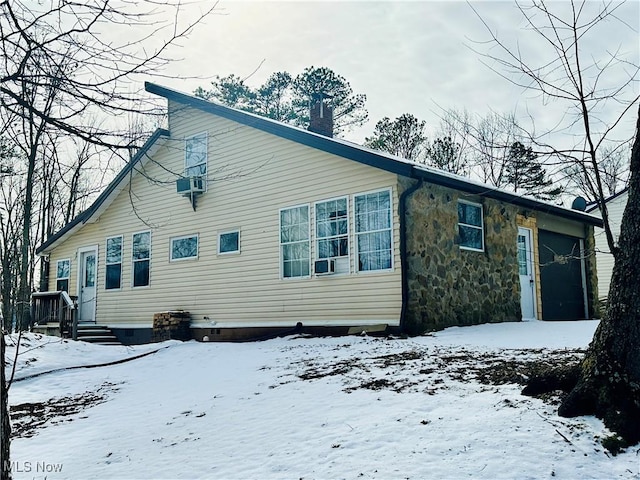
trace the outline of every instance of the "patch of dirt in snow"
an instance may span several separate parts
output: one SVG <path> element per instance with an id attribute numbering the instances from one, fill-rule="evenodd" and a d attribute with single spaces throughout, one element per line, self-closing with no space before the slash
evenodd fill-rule
<path id="1" fill-rule="evenodd" d="M 525 384 L 529 378 L 559 367 L 566 368 L 577 365 L 585 351 L 580 349 L 549 350 L 543 349 L 526 349 L 485 351 L 469 350 L 462 347 L 421 347 L 414 344 L 403 346 L 402 342 L 394 341 L 381 346 L 396 350 L 392 353 L 366 356 L 359 352 L 351 358 L 308 357 L 295 362 L 296 376 L 304 381 L 312 381 L 330 377 L 339 377 L 345 385 L 344 391 L 350 393 L 359 389 L 398 391 L 421 391 L 434 395 L 438 390 L 445 389 L 451 381 L 467 382 L 474 381 L 484 385 Z M 561 400 L 562 392 L 558 391 L 541 398 L 549 403 L 556 404 Z"/>
<path id="2" fill-rule="evenodd" d="M 95 391 L 89 391 L 76 395 L 50 399 L 45 402 L 24 403 L 10 406 L 10 412 L 12 424 L 12 437 L 19 438 L 27 438 L 35 436 L 39 429 L 64 422 L 69 422 L 81 417 L 75 416 L 84 410 L 107 401 L 110 392 L 118 391 L 118 385 L 106 381 Z"/>

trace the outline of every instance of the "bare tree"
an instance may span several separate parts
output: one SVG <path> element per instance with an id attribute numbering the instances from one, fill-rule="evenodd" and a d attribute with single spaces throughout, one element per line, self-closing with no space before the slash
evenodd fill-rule
<path id="1" fill-rule="evenodd" d="M 600 173 L 605 198 L 612 196 L 626 188 L 629 180 L 629 161 L 631 154 L 630 148 L 628 143 L 621 143 L 614 146 L 608 145 L 601 148 L 598 168 Z M 577 194 L 583 196 L 591 202 L 595 202 L 597 197 L 598 192 L 594 191 L 592 187 L 597 184 L 592 176 L 586 180 L 584 176 L 585 171 L 580 165 L 573 163 L 562 169 L 569 183 Z M 587 169 L 585 173 L 589 174 L 591 170 Z"/>
<path id="2" fill-rule="evenodd" d="M 628 126 L 640 98 L 637 92 L 640 69 L 636 55 L 610 43 L 598 29 L 605 23 L 613 23 L 620 31 L 631 28 L 622 18 L 621 9 L 624 4 L 611 2 L 594 3 L 574 0 L 570 2 L 548 4 L 541 0 L 537 0 L 530 6 L 516 4 L 534 40 L 518 39 L 524 44 L 536 46 L 537 55 L 528 58 L 518 45 L 509 45 L 497 36 L 485 22 L 492 46 L 491 53 L 484 53 L 484 57 L 496 71 L 516 84 L 540 94 L 548 105 L 552 103 L 567 107 L 556 128 L 576 135 L 577 141 L 565 148 L 551 148 L 543 137 L 531 135 L 538 148 L 565 165 L 579 165 L 583 180 L 593 194 L 602 214 L 607 241 L 615 260 L 606 317 L 601 321 L 580 368 L 577 384 L 560 406 L 559 413 L 564 416 L 594 414 L 603 419 L 606 425 L 617 433 L 622 445 L 640 442 L 640 231 L 637 221 L 640 216 L 640 110 L 635 130 L 635 140 L 631 155 L 628 203 L 623 217 L 619 245 L 615 244 L 605 201 L 606 189 L 601 166 L 603 149 L 623 127 Z M 602 51 L 587 51 L 587 44 L 594 48 L 603 46 Z"/>
<path id="3" fill-rule="evenodd" d="M 34 183 L 39 173 L 39 160 L 45 160 L 47 142 L 60 132 L 106 147 L 117 149 L 132 147 L 122 144 L 122 136 L 114 122 L 108 122 L 100 128 L 87 127 L 89 117 L 107 114 L 112 118 L 141 109 L 131 100 L 138 96 L 139 89 L 132 88 L 131 80 L 138 74 L 159 74 L 159 69 L 167 63 L 169 48 L 190 33 L 216 6 L 210 2 L 195 20 L 184 22 L 181 7 L 181 0 L 132 1 L 124 0 L 115 4 L 107 0 L 89 0 L 82 2 L 62 0 L 19 0 L 0 2 L 0 110 L 2 114 L 0 134 L 10 127 L 17 130 L 26 160 L 23 221 L 21 233 L 18 298 L 19 321 L 24 321 L 28 313 L 26 306 L 33 281 L 33 232 L 44 224 L 38 221 L 32 223 Z M 6 384 L 2 368 L 0 404 L 0 436 L 1 450 L 0 467 L 2 480 L 11 477 L 9 457 L 9 427 Z M 0 359 L 5 360 L 4 334 L 0 346 Z M 144 108 L 144 112 L 155 112 L 155 106 L 150 103 Z"/>
<path id="4" fill-rule="evenodd" d="M 471 120 L 471 116 L 467 110 L 450 109 L 443 112 L 440 118 L 439 124 L 434 134 L 435 139 L 431 144 L 429 148 L 430 158 L 428 162 L 437 167 L 456 174 L 467 176 L 471 174 L 472 163 L 470 156 L 472 149 L 471 143 L 473 139 L 470 133 Z"/>

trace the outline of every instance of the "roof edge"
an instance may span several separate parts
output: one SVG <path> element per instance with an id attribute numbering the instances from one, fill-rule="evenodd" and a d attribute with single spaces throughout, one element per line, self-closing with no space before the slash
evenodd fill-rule
<path id="1" fill-rule="evenodd" d="M 145 142 L 135 155 L 125 166 L 91 205 L 53 235 L 36 249 L 36 254 L 40 255 L 53 247 L 55 243 L 72 231 L 81 224 L 86 223 L 93 215 L 105 202 L 120 183 L 125 180 L 135 165 L 141 161 L 149 150 L 160 137 L 170 137 L 170 132 L 166 129 L 158 128 L 153 133 Z"/>
<path id="2" fill-rule="evenodd" d="M 411 176 L 412 163 L 393 159 L 368 150 L 356 144 L 351 145 L 344 140 L 328 137 L 271 119 L 206 100 L 149 82 L 145 82 L 145 91 L 166 98 L 227 119 L 322 151 L 353 160 L 360 163 L 382 169 L 392 173 L 407 176 Z"/>
<path id="3" fill-rule="evenodd" d="M 625 187 L 625 188 L 618 192 L 604 199 L 604 203 L 607 203 L 619 197 L 628 192 L 629 188 L 630 187 Z M 598 203 L 594 201 L 588 205 L 586 211 L 590 212 L 594 211 L 599 208 Z"/>
<path id="4" fill-rule="evenodd" d="M 431 183 L 482 196 L 489 198 L 514 204 L 518 206 L 545 213 L 556 215 L 561 217 L 586 223 L 594 226 L 603 227 L 603 222 L 601 218 L 579 211 L 543 202 L 539 200 L 519 195 L 486 185 L 477 184 L 453 177 L 441 175 L 423 169 L 415 168 L 413 174 L 413 178 L 421 178 Z"/>
<path id="5" fill-rule="evenodd" d="M 432 183 L 512 203 L 527 208 L 552 214 L 597 226 L 602 226 L 602 221 L 596 217 L 580 212 L 542 202 L 538 200 L 525 197 L 486 185 L 477 184 L 464 178 L 459 178 L 420 168 L 412 162 L 402 159 L 395 159 L 382 152 L 377 152 L 356 144 L 351 145 L 340 139 L 326 137 L 300 128 L 210 101 L 149 82 L 145 82 L 145 91 L 222 117 L 307 146 L 340 156 L 399 175 L 412 178 L 422 178 Z"/>

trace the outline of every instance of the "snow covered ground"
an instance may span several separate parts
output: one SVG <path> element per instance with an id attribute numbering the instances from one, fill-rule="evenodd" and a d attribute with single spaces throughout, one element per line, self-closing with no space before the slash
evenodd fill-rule
<path id="1" fill-rule="evenodd" d="M 97 346 L 34 335 L 25 337 L 10 394 L 16 432 L 11 448 L 15 479 L 149 479 L 172 478 L 254 479 L 335 479 L 515 478 L 528 479 L 640 478 L 640 455 L 637 447 L 612 458 L 599 444 L 599 439 L 609 434 L 595 417 L 564 419 L 556 416 L 555 407 L 541 400 L 521 396 L 519 384 L 495 382 L 495 366 L 510 366 L 515 373 L 527 361 L 537 359 L 576 359 L 592 337 L 597 322 L 526 322 L 454 328 L 418 338 L 394 339 L 359 336 L 335 338 L 290 337 L 255 343 L 229 344 L 222 343 L 172 342 L 136 347 Z M 131 361 L 92 368 L 64 368 L 108 363 L 124 359 Z"/>

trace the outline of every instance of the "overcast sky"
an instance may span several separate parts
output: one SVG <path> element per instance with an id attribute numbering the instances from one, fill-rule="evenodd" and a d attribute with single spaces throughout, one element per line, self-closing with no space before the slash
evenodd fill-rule
<path id="1" fill-rule="evenodd" d="M 366 93 L 370 121 L 366 126 L 347 135 L 348 139 L 359 142 L 372 132 L 376 121 L 385 116 L 393 118 L 408 112 L 427 122 L 430 129 L 437 126 L 440 109 L 465 108 L 472 114 L 484 115 L 491 110 L 502 112 L 517 111 L 521 117 L 528 111 L 536 118 L 537 127 L 549 126 L 561 116 L 560 105 L 535 98 L 509 83 L 483 64 L 480 56 L 469 47 L 489 52 L 489 46 L 473 43 L 489 39 L 487 31 L 468 3 L 459 1 L 383 2 L 350 2 L 334 1 L 310 2 L 224 1 L 219 2 L 218 14 L 209 18 L 186 40 L 178 55 L 184 59 L 173 63 L 167 73 L 189 77 L 199 76 L 201 80 L 158 79 L 159 83 L 190 93 L 198 86 L 209 86 L 207 78 L 232 74 L 246 77 L 258 69 L 246 82 L 257 87 L 274 71 L 287 71 L 295 76 L 308 66 L 326 66 L 348 79 L 355 93 Z M 640 1 L 631 0 L 616 13 L 628 26 L 612 21 L 601 24 L 595 34 L 597 41 L 586 44 L 586 53 L 597 58 L 606 50 L 618 50 L 636 64 L 640 64 Z M 528 36 L 524 20 L 513 1 L 471 3 L 500 38 L 513 45 L 518 44 L 529 57 L 542 61 L 545 50 L 537 39 Z M 639 92 L 637 81 L 626 94 Z M 586 7 L 595 9 L 600 2 L 593 0 Z M 566 8 L 568 2 L 551 4 Z M 626 133 L 632 135 L 631 120 Z"/>

